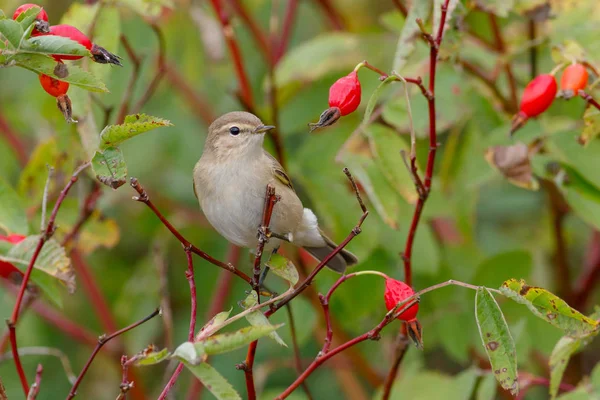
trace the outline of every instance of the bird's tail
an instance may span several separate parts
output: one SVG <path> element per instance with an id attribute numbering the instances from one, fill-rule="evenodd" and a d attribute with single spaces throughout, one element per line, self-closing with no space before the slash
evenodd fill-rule
<path id="1" fill-rule="evenodd" d="M 357 257 L 346 249 L 343 249 L 329 261 L 326 266 L 334 271 L 341 273 L 345 272 L 346 268 L 355 265 L 358 261 Z M 321 261 L 327 257 L 337 246 L 334 242 L 330 239 L 321 231 L 320 231 L 322 238 L 325 240 L 326 246 L 320 247 L 304 247 L 310 254 L 318 260 Z"/>

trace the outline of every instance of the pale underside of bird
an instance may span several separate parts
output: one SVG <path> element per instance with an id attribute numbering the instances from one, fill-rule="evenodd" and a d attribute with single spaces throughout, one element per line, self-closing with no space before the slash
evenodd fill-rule
<path id="1" fill-rule="evenodd" d="M 292 244 L 304 248 L 318 260 L 325 258 L 337 246 L 320 229 L 315 215 L 309 208 L 304 208 L 293 187 L 290 180 L 278 161 L 262 148 L 265 132 L 273 127 L 264 126 L 258 117 L 244 112 L 233 112 L 223 115 L 211 124 L 202 156 L 194 168 L 194 190 L 203 212 L 210 223 L 217 231 L 230 242 L 239 246 L 254 249 L 258 243 L 258 229 L 261 224 L 265 200 L 267 185 L 272 185 L 280 199 L 274 206 L 270 226 L 271 231 L 282 236 L 287 236 Z M 331 260 L 327 266 L 335 271 L 344 272 L 347 266 L 354 265 L 358 261 L 353 254 L 344 249 Z M 281 239 L 271 237 L 265 247 L 265 251 L 273 250 L 280 245 Z"/>

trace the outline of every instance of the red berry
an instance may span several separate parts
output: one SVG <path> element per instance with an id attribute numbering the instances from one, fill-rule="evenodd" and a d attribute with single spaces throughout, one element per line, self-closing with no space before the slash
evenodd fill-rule
<path id="1" fill-rule="evenodd" d="M 523 93 L 520 106 L 520 112 L 528 118 L 534 117 L 540 114 L 549 108 L 555 98 L 557 91 L 557 85 L 554 76 L 549 74 L 544 74 L 536 77 L 528 84 Z"/>
<path id="2" fill-rule="evenodd" d="M 588 78 L 588 72 L 586 68 L 581 64 L 574 63 L 570 65 L 565 69 L 561 78 L 561 91 L 565 92 L 570 91 L 570 96 L 577 94 L 578 90 L 583 90 L 587 84 Z"/>
<path id="3" fill-rule="evenodd" d="M 22 276 L 22 272 L 12 264 L 4 261 L 0 261 L 0 278 L 10 279 L 12 277 Z M 26 236 L 18 234 L 11 234 L 7 236 L 0 235 L 0 241 L 8 242 L 14 244 L 21 242 Z"/>
<path id="4" fill-rule="evenodd" d="M 329 95 L 329 106 L 339 108 L 342 116 L 348 115 L 357 109 L 361 100 L 361 86 L 357 76 L 357 72 L 353 70 L 350 74 L 337 80 L 330 88 Z"/>
<path id="5" fill-rule="evenodd" d="M 388 311 L 392 310 L 398 303 L 415 294 L 412 288 L 403 282 L 388 278 L 386 280 L 384 298 L 386 307 Z M 409 308 L 396 318 L 400 320 L 410 321 L 415 319 L 420 305 L 416 303 Z"/>
<path id="6" fill-rule="evenodd" d="M 49 76 L 44 74 L 40 74 L 39 77 L 40 82 L 44 90 L 49 94 L 54 97 L 58 97 L 66 94 L 69 88 L 69 83 L 55 79 Z"/>
<path id="7" fill-rule="evenodd" d="M 59 25 L 51 26 L 49 35 L 53 35 L 63 37 L 65 37 L 77 42 L 87 48 L 85 49 L 91 50 L 93 45 L 90 39 L 82 32 L 76 28 L 72 26 L 63 24 L 64 25 Z M 77 60 L 82 58 L 82 56 L 56 55 L 52 56 L 58 60 Z"/>
<path id="8" fill-rule="evenodd" d="M 31 8 L 36 7 L 37 7 L 41 8 L 42 7 L 36 4 L 28 3 L 22 5 L 17 8 L 13 15 L 12 19 L 15 20 L 19 17 L 20 14 L 26 11 Z M 37 16 L 37 19 L 43 21 L 48 22 L 48 16 L 46 12 L 42 9 L 41 10 Z"/>

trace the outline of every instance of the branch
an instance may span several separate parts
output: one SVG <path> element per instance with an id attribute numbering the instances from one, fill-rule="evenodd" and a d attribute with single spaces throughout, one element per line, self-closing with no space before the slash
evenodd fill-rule
<path id="1" fill-rule="evenodd" d="M 205 260 L 218 267 L 226 270 L 236 275 L 248 283 L 251 283 L 252 279 L 247 275 L 230 264 L 226 264 L 215 259 L 192 244 L 167 220 L 151 201 L 145 190 L 136 178 L 131 177 L 131 186 L 138 192 L 139 196 L 133 197 L 133 200 L 141 202 L 145 204 L 150 208 L 163 224 L 179 241 L 185 248 L 189 248 L 191 251 Z"/>
<path id="2" fill-rule="evenodd" d="M 269 48 L 266 37 L 254 19 L 249 15 L 247 11 L 241 3 L 240 0 L 228 0 L 229 3 L 235 11 L 240 17 L 249 30 L 254 39 L 257 44 L 260 51 L 267 62 L 269 62 Z"/>
<path id="3" fill-rule="evenodd" d="M 468 73 L 477 78 L 489 89 L 502 105 L 503 110 L 508 113 L 512 113 L 514 111 L 513 107 L 508 99 L 503 95 L 498 86 L 496 79 L 492 77 L 487 74 L 478 66 L 470 62 L 463 59 L 459 59 L 458 62 L 464 69 Z"/>
<path id="4" fill-rule="evenodd" d="M 133 66 L 132 74 L 124 93 L 119 110 L 116 123 L 118 124 L 122 124 L 128 112 L 129 107 L 133 94 L 136 82 L 139 78 L 140 74 L 142 59 L 135 52 L 125 35 L 121 35 L 120 39 L 130 59 Z"/>
<path id="5" fill-rule="evenodd" d="M 80 212 L 79 216 L 75 224 L 71 229 L 65 236 L 62 241 L 61 246 L 66 247 L 70 245 L 72 241 L 76 240 L 81 230 L 84 225 L 89 219 L 95 210 L 96 204 L 98 200 L 102 194 L 99 183 L 96 181 L 94 181 L 92 190 L 88 194 L 83 202 Z"/>
<path id="6" fill-rule="evenodd" d="M 38 364 L 34 381 L 27 396 L 27 400 L 34 400 L 36 399 L 40 389 L 41 382 L 43 370 L 43 368 L 42 364 Z"/>
<path id="7" fill-rule="evenodd" d="M 579 90 L 578 95 L 584 99 L 589 104 L 593 106 L 597 109 L 600 110 L 600 104 L 589 94 L 582 90 Z"/>
<path id="8" fill-rule="evenodd" d="M 324 268 L 326 264 L 338 254 L 341 250 L 345 248 L 352 239 L 361 233 L 361 228 L 362 224 L 368 215 L 368 211 L 365 206 L 360 195 L 357 185 L 348 169 L 344 168 L 344 172 L 350 181 L 354 189 L 357 200 L 363 213 L 362 214 L 357 224 L 343 242 L 342 242 L 328 255 L 322 260 L 302 283 L 289 294 L 280 301 L 276 303 L 268 310 L 263 314 L 268 318 L 278 310 L 287 304 L 305 290 L 313 281 L 318 273 Z M 253 367 L 257 345 L 258 341 L 254 341 L 249 346 L 245 362 L 239 368 L 244 370 L 245 374 L 247 391 L 249 400 L 255 399 L 256 395 L 254 388 L 253 375 Z"/>
<path id="9" fill-rule="evenodd" d="M 341 17 L 332 4 L 331 0 L 316 0 L 323 10 L 330 22 L 330 24 L 334 30 L 339 31 L 343 31 L 345 28 L 343 21 Z"/>
<path id="10" fill-rule="evenodd" d="M 292 309 L 291 304 L 287 304 L 286 308 L 288 315 L 289 322 L 292 342 L 294 353 L 294 365 L 297 372 L 300 377 L 303 369 L 302 364 L 301 354 L 297 339 L 296 326 Z M 313 397 L 306 382 L 302 382 L 302 387 L 305 393 L 308 400 L 313 400 Z"/>
<path id="11" fill-rule="evenodd" d="M 288 0 L 284 18 L 284 21 L 282 25 L 282 31 L 280 35 L 281 39 L 280 38 L 279 44 L 275 52 L 273 59 L 274 64 L 277 64 L 285 53 L 289 43 L 295 20 L 296 20 L 298 5 L 298 0 Z"/>
<path id="12" fill-rule="evenodd" d="M 588 246 L 585 265 L 576 286 L 574 302 L 574 307 L 578 309 L 583 309 L 585 306 L 596 285 L 600 282 L 600 232 L 596 230 L 592 233 L 592 237 Z"/>
<path id="13" fill-rule="evenodd" d="M 36 261 L 46 241 L 50 239 L 55 229 L 55 221 L 59 210 L 69 191 L 77 180 L 80 173 L 91 164 L 87 162 L 76 169 L 72 176 L 60 194 L 57 200 L 45 230 L 43 231 L 24 275 L 10 319 L 7 323 L 10 333 L 11 346 L 16 368 L 26 397 L 29 392 L 29 386 L 20 361 L 18 350 L 16 335 L 16 325 L 18 321 L 22 301 Z"/>
<path id="14" fill-rule="evenodd" d="M 244 103 L 254 106 L 254 101 L 252 89 L 247 75 L 244 68 L 243 58 L 235 36 L 233 28 L 230 23 L 230 20 L 223 7 L 221 0 L 209 0 L 218 18 L 221 25 L 223 34 L 225 38 L 234 66 L 236 75 L 240 86 L 241 96 Z"/>
<path id="15" fill-rule="evenodd" d="M 25 166 L 28 158 L 26 149 L 24 144 L 19 138 L 20 135 L 14 131 L 8 122 L 0 112 L 0 133 L 2 133 L 6 141 L 12 149 L 16 156 L 18 161 L 21 166 Z"/>
<path id="16" fill-rule="evenodd" d="M 190 323 L 188 333 L 188 341 L 192 342 L 194 339 L 196 323 L 197 309 L 197 300 L 193 266 L 192 251 L 191 246 L 185 246 L 184 249 L 186 256 L 188 269 L 187 269 L 185 275 L 190 287 L 191 307 Z M 160 395 L 159 400 L 165 399 L 169 392 L 175 384 L 184 367 L 184 364 L 180 362 L 169 380 Z"/>
<path id="17" fill-rule="evenodd" d="M 131 330 L 146 322 L 151 319 L 160 314 L 160 308 L 158 308 L 148 316 L 130 325 L 107 336 L 103 335 L 98 338 L 98 342 L 92 353 L 89 358 L 76 380 L 71 389 L 66 399 L 69 400 L 75 397 L 77 389 L 95 357 L 102 347 L 108 342 L 114 338 Z"/>
<path id="18" fill-rule="evenodd" d="M 153 23 L 149 24 L 157 36 L 159 49 L 157 57 L 157 63 L 156 72 L 152 80 L 141 97 L 131 110 L 133 114 L 139 113 L 143 107 L 153 95 L 161 81 L 165 72 L 166 56 L 166 48 L 164 35 L 158 25 Z"/>
<path id="19" fill-rule="evenodd" d="M 517 111 L 518 103 L 516 81 L 512 69 L 511 65 L 508 61 L 503 61 L 503 66 L 508 80 L 510 92 L 510 96 L 511 108 L 513 111 Z M 498 22 L 496 15 L 492 13 L 489 14 L 490 23 L 494 37 L 495 42 L 499 52 L 504 55 L 507 55 L 507 50 Z"/>
<path id="20" fill-rule="evenodd" d="M 274 206 L 280 200 L 279 196 L 276 196 L 274 186 L 268 184 L 266 190 L 265 199 L 261 225 L 259 228 L 257 249 L 256 249 L 253 267 L 253 273 L 252 286 L 254 291 L 256 292 L 260 303 L 260 291 L 259 282 L 261 271 L 261 265 L 262 253 L 271 233 L 269 228 Z"/>

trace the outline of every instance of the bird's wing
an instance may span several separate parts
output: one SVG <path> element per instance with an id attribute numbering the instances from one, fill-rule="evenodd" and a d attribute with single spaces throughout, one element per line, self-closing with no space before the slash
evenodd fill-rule
<path id="1" fill-rule="evenodd" d="M 277 160 L 269 153 L 265 151 L 264 153 L 268 158 L 271 165 L 274 177 L 278 179 L 282 183 L 286 186 L 295 191 L 292 184 L 291 180 L 288 176 L 283 168 Z"/>

